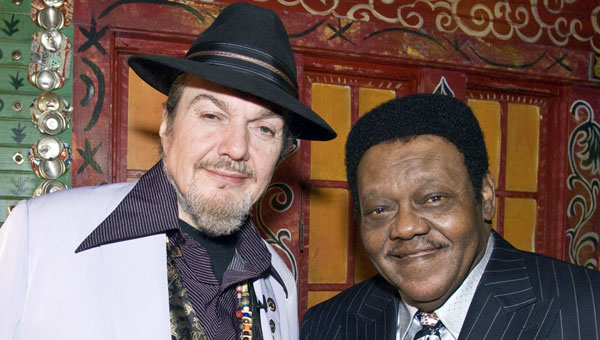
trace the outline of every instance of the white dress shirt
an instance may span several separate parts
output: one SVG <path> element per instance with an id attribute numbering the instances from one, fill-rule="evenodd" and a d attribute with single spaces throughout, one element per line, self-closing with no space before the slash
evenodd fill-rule
<path id="1" fill-rule="evenodd" d="M 486 267 L 492 253 L 494 241 L 492 235 L 490 235 L 486 247 L 485 253 L 481 260 L 469 274 L 463 282 L 441 307 L 435 310 L 435 312 L 444 326 L 440 331 L 441 340 L 456 340 L 458 337 L 477 287 Z M 409 305 L 402 301 L 399 307 L 397 336 L 396 340 L 413 340 L 414 336 L 421 328 L 420 322 L 415 316 L 418 310 L 417 308 Z"/>

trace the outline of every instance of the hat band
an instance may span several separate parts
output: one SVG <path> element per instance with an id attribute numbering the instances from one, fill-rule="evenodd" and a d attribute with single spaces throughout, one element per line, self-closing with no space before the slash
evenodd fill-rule
<path id="1" fill-rule="evenodd" d="M 276 67 L 268 63 L 261 60 L 237 53 L 215 50 L 203 50 L 192 53 L 185 58 L 188 59 L 193 59 L 197 61 L 223 66 L 231 67 L 241 71 L 254 74 L 264 78 L 274 83 L 294 97 L 298 98 L 298 91 L 293 81 L 282 71 Z M 243 61 L 249 64 L 238 63 L 239 61 Z"/>

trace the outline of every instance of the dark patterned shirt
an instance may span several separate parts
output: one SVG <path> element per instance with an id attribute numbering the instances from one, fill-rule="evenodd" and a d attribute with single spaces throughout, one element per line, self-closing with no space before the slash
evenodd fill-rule
<path id="1" fill-rule="evenodd" d="M 171 244 L 179 247 L 182 255 L 175 259 L 177 267 L 192 304 L 201 324 L 209 339 L 235 339 L 240 331 L 235 313 L 237 306 L 236 283 L 270 274 L 279 277 L 271 265 L 271 255 L 251 220 L 247 220 L 236 234 L 235 253 L 220 282 L 214 274 L 208 252 L 194 238 L 180 230 L 179 225 L 176 193 L 169 182 L 162 168 L 162 161 L 158 163 L 142 176 L 138 182 L 117 207 L 78 247 L 77 252 L 105 244 L 167 232 Z"/>

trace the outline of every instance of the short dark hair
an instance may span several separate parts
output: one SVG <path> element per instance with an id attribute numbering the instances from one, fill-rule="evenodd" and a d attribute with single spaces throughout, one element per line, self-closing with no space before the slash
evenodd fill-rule
<path id="1" fill-rule="evenodd" d="M 164 105 L 167 115 L 167 135 L 171 135 L 175 116 L 176 114 L 176 108 L 181 98 L 183 91 L 183 87 L 185 83 L 186 73 L 179 73 L 175 78 L 170 88 L 167 99 Z M 277 108 L 273 111 L 282 116 L 284 120 L 284 127 L 282 137 L 283 138 L 281 150 L 278 161 L 282 161 L 294 147 L 294 142 L 295 138 L 291 133 L 289 128 L 287 116 L 288 116 L 287 110 L 273 104 L 272 105 Z"/>
<path id="2" fill-rule="evenodd" d="M 384 142 L 392 142 L 398 140 L 408 140 L 421 135 L 434 135 L 444 138 L 454 144 L 463 156 L 477 202 L 481 202 L 482 196 L 481 192 L 483 178 L 488 170 L 488 156 L 485 145 L 482 131 L 477 120 L 472 111 L 466 104 L 455 98 L 443 95 L 431 94 L 417 94 L 391 100 L 373 109 L 356 122 L 349 134 L 346 144 L 345 159 L 348 183 L 355 201 L 355 207 L 358 212 L 359 200 L 357 189 L 357 169 L 360 161 L 365 152 L 371 147 Z"/>

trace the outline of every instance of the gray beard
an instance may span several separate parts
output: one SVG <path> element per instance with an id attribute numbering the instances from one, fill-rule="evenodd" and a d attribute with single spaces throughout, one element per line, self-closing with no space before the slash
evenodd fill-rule
<path id="1" fill-rule="evenodd" d="M 189 187 L 185 195 L 181 193 L 163 161 L 163 169 L 170 183 L 175 190 L 177 195 L 178 203 L 183 209 L 193 220 L 197 229 L 209 236 L 221 236 L 228 235 L 238 230 L 247 218 L 252 205 L 251 197 L 248 195 L 240 200 L 221 200 L 214 197 L 209 197 L 201 193 L 198 187 L 194 184 Z"/>

